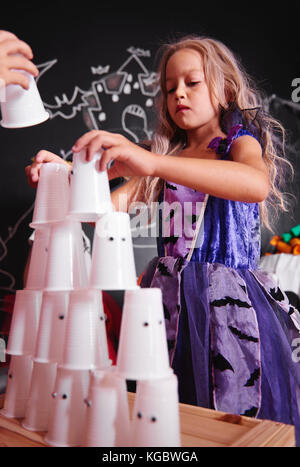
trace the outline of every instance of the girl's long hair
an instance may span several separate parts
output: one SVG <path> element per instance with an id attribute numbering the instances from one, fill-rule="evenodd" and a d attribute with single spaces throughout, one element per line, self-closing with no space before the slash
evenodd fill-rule
<path id="1" fill-rule="evenodd" d="M 218 100 L 220 111 L 220 123 L 222 128 L 222 119 L 232 112 L 233 108 L 242 111 L 244 121 L 258 133 L 263 150 L 263 158 L 268 169 L 270 181 L 270 190 L 267 199 L 260 204 L 262 223 L 272 231 L 269 212 L 272 207 L 272 214 L 288 210 L 288 200 L 283 192 L 284 183 L 288 171 L 292 176 L 293 172 L 292 164 L 285 158 L 284 150 L 285 140 L 285 130 L 281 124 L 264 111 L 263 106 L 264 98 L 242 66 L 237 57 L 220 41 L 206 37 L 188 36 L 177 41 L 163 46 L 160 50 L 162 54 L 159 69 L 160 88 L 161 90 L 158 103 L 158 126 L 150 146 L 152 152 L 164 155 L 171 155 L 180 152 L 186 144 L 186 133 L 176 126 L 170 117 L 167 108 L 166 73 L 166 67 L 169 59 L 176 51 L 187 48 L 197 50 L 202 57 L 205 76 L 212 97 Z M 164 182 L 160 178 L 146 177 L 139 180 L 136 191 L 138 197 L 147 203 L 156 200 Z"/>

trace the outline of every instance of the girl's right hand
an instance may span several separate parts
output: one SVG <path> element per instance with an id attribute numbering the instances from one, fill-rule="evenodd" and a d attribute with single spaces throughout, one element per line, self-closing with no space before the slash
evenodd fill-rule
<path id="1" fill-rule="evenodd" d="M 40 150 L 37 154 L 33 159 L 32 164 L 25 167 L 25 171 L 28 181 L 29 185 L 34 188 L 36 188 L 38 183 L 40 173 L 40 169 L 44 163 L 57 163 L 64 164 L 68 166 L 69 170 L 71 170 L 71 165 L 66 161 L 59 156 L 51 152 L 44 150 Z"/>

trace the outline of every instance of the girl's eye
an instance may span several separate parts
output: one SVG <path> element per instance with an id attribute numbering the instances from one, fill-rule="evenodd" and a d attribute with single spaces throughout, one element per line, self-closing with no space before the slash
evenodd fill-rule
<path id="1" fill-rule="evenodd" d="M 167 94 L 170 94 L 174 92 L 175 90 L 175 88 L 170 88 L 172 89 L 167 90 Z"/>
<path id="2" fill-rule="evenodd" d="M 193 81 L 187 84 L 190 85 L 188 86 L 192 87 L 200 83 L 199 81 Z"/>

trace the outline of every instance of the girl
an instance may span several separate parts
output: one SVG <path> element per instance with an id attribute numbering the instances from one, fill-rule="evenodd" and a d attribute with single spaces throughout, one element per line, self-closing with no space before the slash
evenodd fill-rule
<path id="1" fill-rule="evenodd" d="M 106 170 L 110 161 L 115 162 L 108 170 L 109 178 L 130 177 L 129 181 L 111 194 L 117 210 L 119 194 L 127 194 L 127 209 L 133 200 L 146 201 L 160 200 L 164 208 L 161 213 L 162 231 L 168 221 L 171 231 L 167 236 L 160 235 L 158 239 L 158 256 L 148 266 L 141 283 L 141 287 L 158 287 L 162 288 L 170 360 L 179 381 L 179 395 L 182 402 L 234 413 L 299 425 L 298 402 L 297 394 L 300 382 L 299 365 L 293 359 L 293 339 L 298 336 L 300 321 L 297 310 L 290 306 L 285 296 L 258 268 L 260 253 L 260 214 L 264 223 L 269 227 L 268 204 L 286 208 L 279 186 L 283 168 L 288 165 L 281 153 L 276 153 L 274 135 L 281 125 L 259 110 L 262 101 L 250 80 L 230 51 L 218 41 L 203 37 L 188 37 L 166 47 L 160 65 L 161 94 L 159 127 L 148 150 L 134 144 L 122 136 L 102 131 L 92 131 L 82 136 L 73 147 L 74 153 L 86 147 L 88 160 L 100 148 L 104 149 L 99 170 Z M 37 183 L 39 168 L 43 162 L 57 161 L 59 157 L 41 150 L 33 165 L 26 169 L 30 183 Z M 175 231 L 179 222 L 185 226 L 180 236 Z M 181 206 L 182 210 L 171 210 L 169 206 Z M 189 213 L 184 211 L 185 204 L 190 206 Z"/>

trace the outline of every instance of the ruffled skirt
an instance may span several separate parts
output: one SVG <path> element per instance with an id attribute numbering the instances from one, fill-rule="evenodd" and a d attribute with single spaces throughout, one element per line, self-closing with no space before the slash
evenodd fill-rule
<path id="1" fill-rule="evenodd" d="M 300 316 L 298 311 L 289 304 L 286 295 L 280 291 L 269 276 L 263 272 L 228 268 L 221 264 L 204 264 L 196 262 L 183 263 L 180 258 L 166 257 L 154 259 L 149 265 L 141 283 L 141 287 L 154 287 L 158 286 L 162 289 L 168 342 L 170 353 L 170 362 L 178 378 L 180 402 L 232 413 L 277 421 L 295 425 L 297 445 L 300 445 L 300 418 L 299 414 L 300 396 Z"/>

